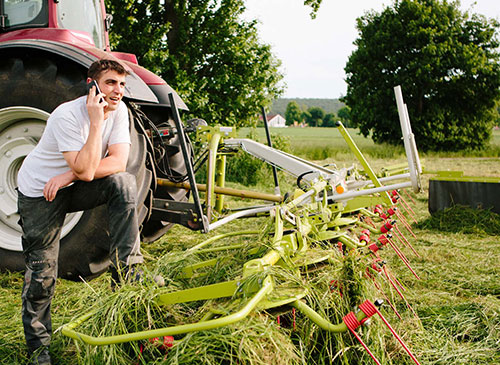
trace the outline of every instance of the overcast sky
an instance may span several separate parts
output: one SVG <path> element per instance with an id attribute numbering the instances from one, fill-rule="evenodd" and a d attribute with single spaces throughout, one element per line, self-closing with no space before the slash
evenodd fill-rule
<path id="1" fill-rule="evenodd" d="M 392 0 L 324 0 L 315 19 L 309 18 L 310 8 L 303 5 L 303 0 L 247 0 L 246 4 L 247 8 L 246 17 L 260 20 L 259 33 L 262 41 L 272 46 L 273 52 L 282 62 L 282 70 L 285 75 L 285 82 L 287 86 L 284 97 L 317 98 L 337 98 L 346 94 L 346 89 L 344 68 L 348 58 L 354 49 L 353 42 L 357 37 L 357 31 L 355 27 L 355 19 L 371 9 L 379 12 L 388 5 L 392 5 Z M 468 10 L 474 2 L 473 12 L 485 15 L 486 17 L 500 19 L 500 0 L 461 0 L 461 10 Z"/>

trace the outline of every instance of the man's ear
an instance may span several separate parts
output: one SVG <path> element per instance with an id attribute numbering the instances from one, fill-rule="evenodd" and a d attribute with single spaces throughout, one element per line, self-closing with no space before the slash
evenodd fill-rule
<path id="1" fill-rule="evenodd" d="M 91 79 L 93 78 L 87 77 L 86 82 L 87 84 L 91 82 L 93 80 Z"/>

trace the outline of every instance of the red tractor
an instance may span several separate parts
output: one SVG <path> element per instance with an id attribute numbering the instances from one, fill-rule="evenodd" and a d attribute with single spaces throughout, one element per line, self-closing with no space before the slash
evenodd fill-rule
<path id="1" fill-rule="evenodd" d="M 157 186 L 157 176 L 179 182 L 186 179 L 186 165 L 177 134 L 170 134 L 169 138 L 149 137 L 160 130 L 167 130 L 173 126 L 173 111 L 169 97 L 173 100 L 177 108 L 187 110 L 186 105 L 164 80 L 138 65 L 136 55 L 110 51 L 108 34 L 111 18 L 105 11 L 104 0 L 0 0 L 0 269 L 20 270 L 24 268 L 16 200 L 17 173 L 24 158 L 38 142 L 50 113 L 61 103 L 86 94 L 86 70 L 93 61 L 103 58 L 120 59 L 132 73 L 128 76 L 125 95 L 130 114 L 132 147 L 127 169 L 136 176 L 139 189 L 139 211 L 143 241 L 154 241 L 170 227 L 168 221 L 187 225 L 189 218 L 184 217 L 186 208 L 182 207 L 166 216 L 154 211 L 155 198 L 188 204 L 186 190 Z M 68 215 L 62 233 L 59 263 L 59 275 L 66 278 L 92 277 L 104 272 L 108 266 L 109 235 L 103 206 L 89 211 Z"/>

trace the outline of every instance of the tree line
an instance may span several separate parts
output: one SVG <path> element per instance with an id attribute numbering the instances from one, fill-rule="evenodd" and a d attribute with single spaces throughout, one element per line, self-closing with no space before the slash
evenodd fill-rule
<path id="1" fill-rule="evenodd" d="M 296 101 L 303 109 L 315 106 L 323 109 L 327 113 L 337 113 L 339 109 L 345 106 L 339 99 L 327 98 L 289 98 L 281 97 L 273 101 L 270 111 L 271 113 L 284 115 L 286 110 L 287 105 L 292 101 Z"/>
<path id="2" fill-rule="evenodd" d="M 340 108 L 336 114 L 332 112 L 330 113 L 326 113 L 323 108 L 315 106 L 310 107 L 300 106 L 297 101 L 292 101 L 288 103 L 285 113 L 286 125 L 291 126 L 298 125 L 303 126 L 305 125 L 313 127 L 336 127 L 336 122 L 340 120 L 346 126 L 350 126 L 350 108 L 347 106 Z"/>

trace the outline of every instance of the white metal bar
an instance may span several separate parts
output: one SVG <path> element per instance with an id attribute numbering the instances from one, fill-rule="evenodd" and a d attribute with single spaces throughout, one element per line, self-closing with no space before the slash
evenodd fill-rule
<path id="1" fill-rule="evenodd" d="M 352 191 L 340 194 L 336 194 L 328 197 L 328 201 L 341 201 L 353 198 L 358 196 L 371 194 L 383 192 L 396 189 L 400 189 L 410 187 L 412 187 L 412 182 L 408 181 L 408 182 L 390 185 L 374 188 Z"/>
<path id="2" fill-rule="evenodd" d="M 400 122 L 401 127 L 402 131 L 405 150 L 407 156 L 409 167 L 410 178 L 414 191 L 420 191 L 420 184 L 419 173 L 416 160 L 418 157 L 415 156 L 416 148 L 415 144 L 414 137 L 411 131 L 411 126 L 409 121 L 408 114 L 406 107 L 404 103 L 401 88 L 398 84 L 394 89 Z"/>
<path id="3" fill-rule="evenodd" d="M 305 173 L 313 171 L 312 173 L 304 175 L 303 179 L 307 181 L 312 181 L 321 176 L 337 181 L 341 179 L 341 175 L 339 172 L 328 169 L 287 153 L 248 139 L 228 139 L 224 141 L 226 146 L 233 147 L 238 146 L 248 153 L 276 167 L 284 170 L 297 177 Z"/>

